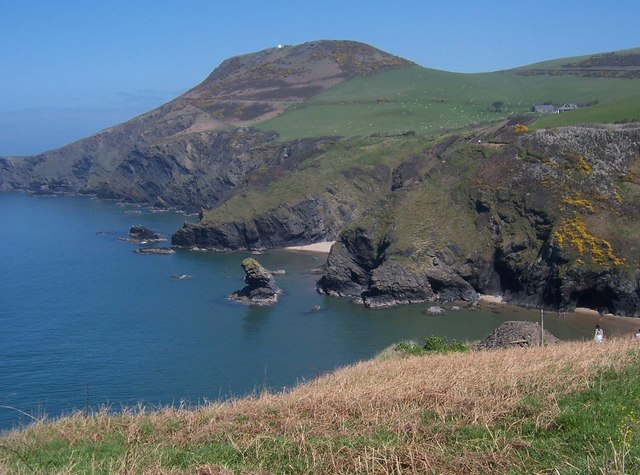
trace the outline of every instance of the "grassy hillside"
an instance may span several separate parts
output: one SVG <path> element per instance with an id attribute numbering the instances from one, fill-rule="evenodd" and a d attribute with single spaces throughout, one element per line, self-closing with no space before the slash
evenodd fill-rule
<path id="1" fill-rule="evenodd" d="M 273 168 L 265 167 L 255 172 L 250 178 L 245 189 L 215 209 L 205 212 L 204 223 L 214 223 L 232 216 L 240 220 L 250 220 L 260 214 L 286 204 L 290 205 L 309 197 L 330 194 L 338 201 L 353 205 L 362 202 L 369 202 L 372 196 L 382 196 L 388 191 L 380 189 L 385 183 L 386 175 L 391 175 L 391 170 L 413 154 L 422 152 L 434 142 L 421 137 L 402 137 L 398 138 L 358 138 L 335 142 L 327 146 L 325 152 L 299 163 L 292 169 Z"/>
<path id="2" fill-rule="evenodd" d="M 593 58 L 601 58 L 607 56 L 611 56 L 618 57 L 630 55 L 636 55 L 640 54 L 640 48 L 633 48 L 629 49 L 603 53 L 563 58 L 536 63 L 518 68 L 515 69 L 520 70 L 544 70 L 559 69 L 563 68 L 568 69 L 573 65 L 582 64 L 584 66 L 587 62 Z M 631 66 L 627 66 L 623 69 L 635 69 Z M 613 64 L 609 68 L 615 67 Z M 613 63 L 610 60 L 609 63 Z"/>
<path id="3" fill-rule="evenodd" d="M 87 417 L 81 414 L 44 423 L 0 437 L 0 470 L 4 473 L 133 473 L 266 474 L 270 473 L 347 474 L 418 473 L 450 474 L 522 473 L 639 473 L 640 461 L 638 414 L 640 409 L 640 350 L 636 342 L 626 338 L 596 345 L 589 342 L 563 343 L 553 347 L 391 358 L 361 363 L 322 377 L 282 394 L 266 394 L 222 404 L 211 404 L 193 411 L 171 409 L 110 415 L 104 412 Z"/>
<path id="4" fill-rule="evenodd" d="M 285 114 L 257 125 L 262 129 L 278 131 L 282 140 L 314 136 L 356 136 L 382 132 L 395 133 L 411 130 L 419 134 L 439 134 L 446 130 L 498 121 L 510 115 L 528 112 L 533 104 L 548 101 L 558 104 L 567 103 L 585 103 L 596 99 L 602 104 L 636 95 L 640 85 L 640 79 L 616 79 L 612 78 L 542 75 L 524 76 L 515 71 L 474 74 L 451 73 L 414 66 L 369 77 L 351 79 L 289 109 Z M 494 102 L 501 102 L 500 112 L 495 111 Z"/>

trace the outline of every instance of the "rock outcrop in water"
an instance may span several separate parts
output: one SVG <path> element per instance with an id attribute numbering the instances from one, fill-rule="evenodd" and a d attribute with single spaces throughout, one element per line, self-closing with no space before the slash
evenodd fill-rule
<path id="1" fill-rule="evenodd" d="M 242 261 L 241 265 L 245 273 L 245 280 L 246 286 L 230 295 L 230 299 L 246 304 L 253 305 L 269 305 L 277 303 L 279 295 L 283 292 L 278 288 L 274 279 L 270 272 L 263 267 L 258 261 L 252 258 L 247 258 Z"/>
<path id="2" fill-rule="evenodd" d="M 140 248 L 133 251 L 138 254 L 159 255 L 167 255 L 174 254 L 175 250 L 171 248 L 167 247 L 150 247 L 146 248 Z"/>
<path id="3" fill-rule="evenodd" d="M 129 240 L 136 242 L 143 242 L 141 241 L 150 242 L 154 242 L 163 240 L 161 236 L 157 233 L 143 226 L 139 225 L 134 225 L 130 227 L 129 234 Z"/>

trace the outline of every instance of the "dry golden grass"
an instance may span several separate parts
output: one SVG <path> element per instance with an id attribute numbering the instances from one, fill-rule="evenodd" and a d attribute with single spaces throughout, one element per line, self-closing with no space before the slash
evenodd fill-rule
<path id="1" fill-rule="evenodd" d="M 104 412 L 91 417 L 77 415 L 7 435 L 0 443 L 18 451 L 26 446 L 35 447 L 54 439 L 61 439 L 71 446 L 97 444 L 117 433 L 126 439 L 126 452 L 111 460 L 96 462 L 96 470 L 102 473 L 172 473 L 226 474 L 232 472 L 217 464 L 194 466 L 182 472 L 163 468 L 163 455 L 168 448 L 195 448 L 217 443 L 234 448 L 240 459 L 240 473 L 323 473 L 350 474 L 451 473 L 462 474 L 499 473 L 521 462 L 523 442 L 493 437 L 489 447 L 462 446 L 453 451 L 456 431 L 463 427 L 490 428 L 502 421 L 519 424 L 517 415 L 525 397 L 535 397 L 540 408 L 534 422 L 542 428 L 551 423 L 558 410 L 557 400 L 564 395 L 587 389 L 602 368 L 622 369 L 638 358 L 640 347 L 631 339 L 617 339 L 600 345 L 587 342 L 565 343 L 550 347 L 411 357 L 369 361 L 339 370 L 281 394 L 264 394 L 225 403 L 214 403 L 195 410 L 169 408 L 147 413 L 135 412 L 111 416 Z M 56 473 L 77 473 L 72 465 Z"/>

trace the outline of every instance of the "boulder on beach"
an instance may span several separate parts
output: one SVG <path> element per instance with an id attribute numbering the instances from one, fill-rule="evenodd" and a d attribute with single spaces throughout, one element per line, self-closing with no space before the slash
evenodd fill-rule
<path id="1" fill-rule="evenodd" d="M 230 294 L 230 299 L 238 301 L 245 304 L 256 305 L 269 305 L 277 303 L 279 295 L 283 292 L 277 286 L 271 273 L 266 269 L 256 260 L 252 258 L 247 258 L 242 261 L 241 265 L 245 273 L 245 282 L 247 285 L 243 288 Z"/>
<path id="2" fill-rule="evenodd" d="M 540 324 L 535 322 L 521 321 L 507 321 L 498 327 L 475 347 L 476 350 L 489 350 L 502 348 L 523 347 L 531 347 L 540 346 L 541 330 Z M 544 340 L 545 344 L 557 343 L 559 340 L 552 334 L 546 330 L 544 332 Z"/>

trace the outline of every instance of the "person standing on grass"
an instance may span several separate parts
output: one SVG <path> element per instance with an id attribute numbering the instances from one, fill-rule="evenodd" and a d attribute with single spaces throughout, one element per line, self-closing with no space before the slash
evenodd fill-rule
<path id="1" fill-rule="evenodd" d="M 600 343 L 604 341 L 605 338 L 603 329 L 601 328 L 599 324 L 597 324 L 596 327 L 595 331 L 594 340 L 596 343 Z"/>

